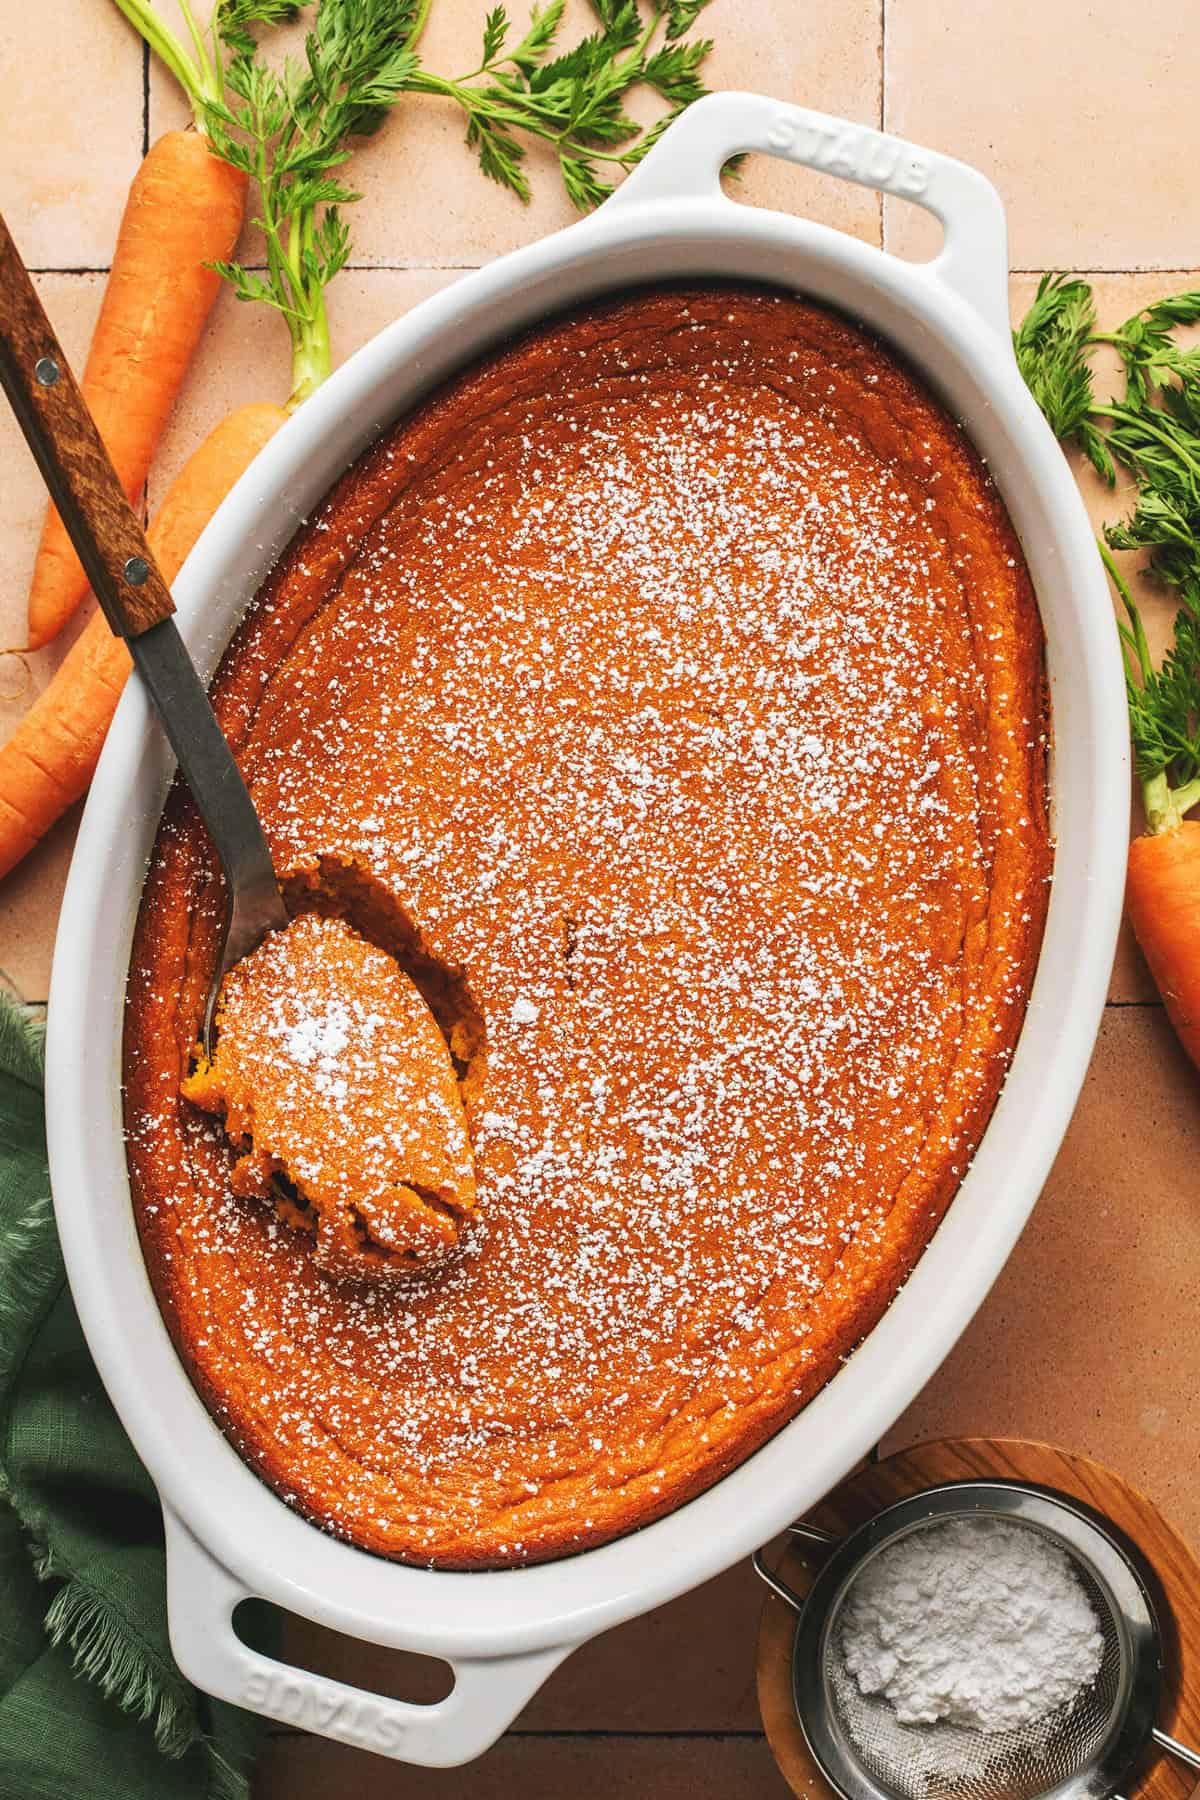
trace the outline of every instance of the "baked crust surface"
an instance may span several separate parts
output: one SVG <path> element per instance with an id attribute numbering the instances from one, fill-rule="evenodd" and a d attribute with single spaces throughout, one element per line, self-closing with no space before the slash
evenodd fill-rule
<path id="1" fill-rule="evenodd" d="M 465 1569 L 549 1558 L 596 1544 L 670 1511 L 733 1468 L 797 1413 L 877 1320 L 928 1241 L 981 1137 L 1019 1031 L 1042 930 L 1050 865 L 1042 634 L 1023 558 L 1001 502 L 965 436 L 910 372 L 871 337 L 825 310 L 773 291 L 701 286 L 643 291 L 588 307 L 504 347 L 435 394 L 354 465 L 288 549 L 235 638 L 213 691 L 296 906 L 340 909 L 413 972 L 456 1051 L 480 1202 L 447 1264 L 391 1293 L 331 1280 L 270 1206 L 232 1194 L 231 1153 L 216 1122 L 180 1098 L 215 951 L 221 885 L 186 795 L 170 799 L 142 900 L 129 983 L 125 1059 L 129 1167 L 143 1251 L 167 1325 L 201 1395 L 251 1466 L 319 1526 L 383 1555 Z"/>

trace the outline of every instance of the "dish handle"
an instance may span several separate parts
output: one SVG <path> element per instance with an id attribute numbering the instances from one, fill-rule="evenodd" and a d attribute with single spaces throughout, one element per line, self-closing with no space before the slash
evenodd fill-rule
<path id="1" fill-rule="evenodd" d="M 454 1686 L 450 1694 L 435 1704 L 414 1704 L 366 1692 L 328 1677 L 298 1670 L 248 1647 L 236 1635 L 232 1619 L 235 1608 L 254 1593 L 212 1557 L 171 1510 L 164 1508 L 167 1561 L 168 1622 L 172 1650 L 181 1672 L 204 1692 L 279 1722 L 402 1761 L 434 1767 L 452 1767 L 478 1756 L 495 1742 L 523 1706 L 574 1646 L 567 1645 L 525 1654 L 453 1662 Z"/>
<path id="2" fill-rule="evenodd" d="M 719 173 L 731 157 L 746 152 L 764 154 L 818 170 L 914 203 L 934 215 L 944 227 L 944 248 L 926 267 L 931 275 L 963 299 L 1009 344 L 1007 229 L 1003 203 L 991 182 L 972 166 L 869 127 L 758 95 L 733 91 L 710 94 L 688 107 L 607 203 L 605 209 L 657 201 L 723 198 Z"/>

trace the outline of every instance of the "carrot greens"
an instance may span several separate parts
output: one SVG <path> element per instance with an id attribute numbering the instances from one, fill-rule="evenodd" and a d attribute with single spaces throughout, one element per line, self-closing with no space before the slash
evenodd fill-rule
<path id="1" fill-rule="evenodd" d="M 496 6 L 486 19 L 480 63 L 474 71 L 452 80 L 418 69 L 409 84 L 412 90 L 453 100 L 467 116 L 467 144 L 476 150 L 484 174 L 529 200 L 524 138 L 542 139 L 554 149 L 567 195 L 581 212 L 603 201 L 614 187 L 601 168 L 622 174 L 639 163 L 676 115 L 706 91 L 698 72 L 712 46 L 710 40 L 681 41 L 710 0 L 661 0 L 643 16 L 638 0 L 592 0 L 599 28 L 572 48 L 551 57 L 562 20 L 565 0 L 553 0 L 535 9 L 527 32 L 513 43 L 511 23 L 503 6 Z M 649 88 L 669 109 L 646 129 L 625 111 L 626 97 L 637 87 Z"/>
<path id="2" fill-rule="evenodd" d="M 1090 419 L 1094 401 L 1092 372 L 1086 352 L 1094 337 L 1097 322 L 1091 290 L 1085 281 L 1053 274 L 1043 277 L 1034 300 L 1014 336 L 1014 347 L 1020 371 L 1057 437 L 1077 443 L 1107 482 L 1113 480 L 1113 466 L 1101 433 Z"/>
<path id="3" fill-rule="evenodd" d="M 265 236 L 266 269 L 261 273 L 232 260 L 217 265 L 241 301 L 259 301 L 279 311 L 289 328 L 293 357 L 293 385 L 288 407 L 299 405 L 329 374 L 331 357 L 324 290 L 349 257 L 349 235 L 339 208 L 361 197 L 334 173 L 349 158 L 349 141 L 371 135 L 380 127 L 417 65 L 413 45 L 428 12 L 428 0 L 320 0 L 301 64 L 289 58 L 278 71 L 259 59 L 250 20 L 241 9 L 218 13 L 217 28 L 232 55 L 226 75 L 226 99 L 210 108 L 210 134 L 217 152 L 256 181 L 260 210 L 256 221 Z"/>
<path id="4" fill-rule="evenodd" d="M 1078 445 L 1110 486 L 1116 485 L 1118 467 L 1132 477 L 1135 503 L 1128 517 L 1105 527 L 1102 554 L 1125 613 L 1120 625 L 1132 735 L 1150 832 L 1171 831 L 1200 799 L 1200 346 L 1181 346 L 1174 334 L 1179 328 L 1200 323 L 1200 292 L 1190 291 L 1154 302 L 1109 334 L 1098 331 L 1091 287 L 1080 278 L 1051 274 L 1043 277 L 1032 305 L 1013 337 L 1020 370 L 1057 436 Z M 1147 550 L 1149 571 L 1179 601 L 1170 645 L 1160 664 L 1153 661 L 1140 613 L 1110 551 Z M 1124 395 L 1102 402 L 1095 397 L 1091 355 L 1101 344 L 1115 348 L 1124 369 Z"/>
<path id="5" fill-rule="evenodd" d="M 349 256 L 349 233 L 341 210 L 360 197 L 338 175 L 352 141 L 372 135 L 405 92 L 451 101 L 466 116 L 466 142 L 476 151 L 483 172 L 527 201 L 526 141 L 540 139 L 552 147 L 567 194 L 581 211 L 599 203 L 612 189 L 600 165 L 618 174 L 634 167 L 676 114 L 705 91 L 697 73 L 711 46 L 706 40 L 681 41 L 709 0 L 653 0 L 643 15 L 642 0 L 591 0 L 598 28 L 569 49 L 556 53 L 565 0 L 535 6 L 528 29 L 518 38 L 502 5 L 488 13 L 478 67 L 452 80 L 423 68 L 416 49 L 433 0 L 318 0 L 301 63 L 290 59 L 278 71 L 259 57 L 254 26 L 269 21 L 277 0 L 224 0 L 215 27 L 229 57 L 223 92 L 207 105 L 206 125 L 218 153 L 248 174 L 257 184 L 267 265 L 262 272 L 232 261 L 218 265 L 240 300 L 263 302 L 284 316 L 293 342 L 293 407 L 301 402 L 330 372 L 330 350 L 324 291 Z M 665 105 L 664 117 L 645 128 L 625 112 L 625 99 L 635 86 L 650 89 Z"/>

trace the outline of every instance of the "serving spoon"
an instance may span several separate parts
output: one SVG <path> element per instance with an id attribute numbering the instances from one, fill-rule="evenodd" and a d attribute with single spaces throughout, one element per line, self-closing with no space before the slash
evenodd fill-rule
<path id="1" fill-rule="evenodd" d="M 202 1039 L 205 1055 L 211 1055 L 216 1005 L 224 975 L 273 931 L 289 921 L 265 836 L 247 788 L 174 621 L 174 604 L 6 224 L 0 215 L 0 381 L 112 631 L 124 639 L 170 743 L 226 876 L 227 901 L 219 954 L 204 1013 Z"/>
<path id="2" fill-rule="evenodd" d="M 173 620 L 173 601 L 7 228 L 0 217 L 0 380 L 111 629 L 126 641 L 133 663 L 155 707 L 225 874 L 227 899 L 216 966 L 202 1017 L 201 1049 L 212 1062 L 217 1004 L 225 976 L 271 932 L 290 924 L 263 830 L 250 795 Z M 420 1146 L 375 1197 L 389 1230 L 371 1244 L 361 1210 L 325 1200 L 309 1203 L 315 1257 L 323 1266 L 369 1280 L 401 1275 L 439 1259 L 457 1233 L 430 1233 L 422 1207 L 463 1219 L 474 1209 L 475 1193 L 467 1120 L 443 1105 L 445 1132 L 432 1151 Z M 280 1161 L 269 1178 L 277 1200 L 293 1207 L 304 1198 Z M 439 1185 L 429 1192 L 423 1185 L 427 1163 Z M 454 1080 L 448 1044 L 444 1047 L 446 1076 Z"/>

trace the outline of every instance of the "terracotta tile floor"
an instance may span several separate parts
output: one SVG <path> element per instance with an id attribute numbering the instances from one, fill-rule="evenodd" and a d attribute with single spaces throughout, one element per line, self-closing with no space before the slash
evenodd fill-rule
<path id="1" fill-rule="evenodd" d="M 1186 9 L 1170 0 L 1017 0 L 1001 8 L 980 0 L 845 0 L 835 8 L 784 0 L 716 0 L 706 22 L 720 44 L 709 68 L 715 85 L 755 88 L 897 130 L 981 164 L 1009 202 L 1013 267 L 1095 269 L 1101 314 L 1114 322 L 1166 288 L 1197 285 L 1200 203 L 1191 175 L 1200 147 Z M 1134 946 L 1122 944 L 1110 1004 L 1084 1097 L 1031 1226 L 978 1318 L 888 1442 L 953 1430 L 1037 1435 L 1104 1457 L 1134 1477 L 1200 1539 L 1200 1504 L 1189 1428 L 1200 1402 L 1200 1335 L 1191 1327 L 1200 1245 L 1200 1094 L 1168 1030 Z M 498 1747 L 468 1771 L 425 1775 L 302 1735 L 272 1737 L 260 1768 L 260 1800 L 321 1800 L 345 1792 L 535 1800 L 622 1794 L 644 1800 L 746 1800 L 784 1793 L 759 1734 L 752 1679 L 758 1593 L 742 1567 L 583 1650 L 561 1668 Z M 73 359 L 86 346 L 104 266 L 128 181 L 146 139 L 182 118 L 177 100 L 105 0 L 73 0 L 49 19 L 29 8 L 5 7 L 0 55 L 24 69 L 23 104 L 0 120 L 3 205 Z M 351 175 L 368 197 L 354 215 L 354 259 L 330 299 L 339 357 L 463 269 L 567 221 L 569 211 L 543 169 L 529 210 L 479 179 L 454 118 L 415 99 L 356 160 Z M 150 502 L 209 426 L 237 398 L 283 396 L 288 382 L 283 328 L 226 297 L 219 305 L 150 479 Z M 827 178 L 752 161 L 737 191 L 744 201 L 799 209 L 900 253 L 927 255 L 932 239 L 918 214 Z M 68 819 L 0 890 L 0 972 L 27 998 L 42 997 L 75 820 Z M 27 572 L 40 517 L 39 485 L 6 413 L 0 413 L 5 529 L 0 538 L 0 643 L 20 642 Z M 295 1659 L 385 1691 L 419 1693 L 423 1674 L 395 1659 L 300 1626 L 291 1634 Z M 484 0 L 439 0 L 423 51 L 445 73 L 473 64 Z M 0 729 L 9 730 L 62 651 L 0 667 Z M 1098 519 L 1116 503 L 1085 470 L 1080 477 Z M 1036 277 L 1013 276 L 1014 316 L 1026 306 Z M 586 0 L 569 0 L 575 24 L 588 18 Z"/>

